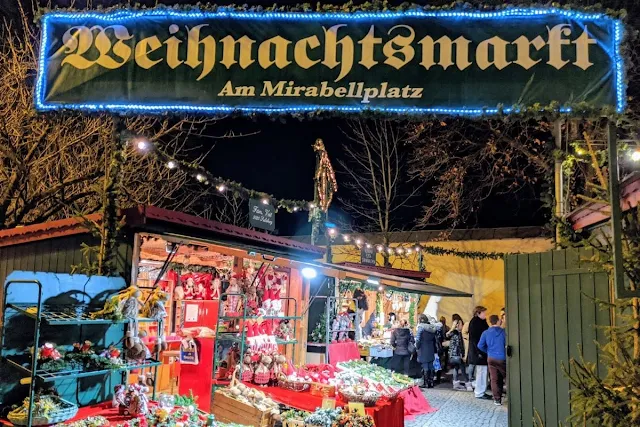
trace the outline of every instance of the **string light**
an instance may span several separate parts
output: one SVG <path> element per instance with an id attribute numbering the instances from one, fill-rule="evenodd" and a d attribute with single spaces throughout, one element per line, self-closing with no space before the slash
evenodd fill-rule
<path id="1" fill-rule="evenodd" d="M 631 160 L 635 162 L 636 162 L 640 161 L 640 150 L 634 150 L 631 154 Z"/>
<path id="2" fill-rule="evenodd" d="M 423 253 L 436 256 L 455 256 L 476 259 L 488 259 L 497 260 L 502 259 L 506 253 L 474 251 L 464 251 L 434 246 L 425 246 L 411 242 L 398 243 L 393 246 L 389 246 L 369 241 L 365 237 L 358 236 L 352 243 L 360 249 L 364 247 L 369 248 L 375 247 L 378 253 L 385 253 L 389 256 L 404 257 L 415 256 L 419 256 Z M 330 227 L 337 233 L 336 236 L 341 236 L 345 243 L 351 242 L 351 237 L 347 234 L 339 233 L 338 227 Z M 640 161 L 640 149 L 638 149 L 638 161 Z"/>
<path id="3" fill-rule="evenodd" d="M 136 141 L 136 147 L 141 151 L 146 151 L 150 146 L 149 142 L 143 139 Z"/>
<path id="4" fill-rule="evenodd" d="M 261 201 L 263 205 L 267 205 L 269 204 L 269 200 L 265 198 L 263 199 L 261 200 L 263 201 Z"/>
<path id="5" fill-rule="evenodd" d="M 330 236 L 334 236 L 338 233 L 337 232 L 335 228 L 330 228 L 329 227 L 328 232 Z"/>
<path id="6" fill-rule="evenodd" d="M 246 199 L 255 199 L 266 200 L 267 204 L 271 204 L 277 208 L 283 208 L 290 212 L 298 212 L 307 208 L 312 208 L 316 205 L 303 200 L 276 199 L 271 195 L 246 188 L 239 183 L 214 176 L 203 168 L 199 166 L 195 166 L 186 162 L 179 160 L 168 155 L 153 142 L 141 138 L 130 140 L 138 150 L 151 153 L 157 157 L 159 161 L 165 164 L 168 169 L 175 170 L 179 170 L 194 178 L 203 185 L 214 186 L 218 192 L 222 193 L 229 190 L 239 197 Z"/>

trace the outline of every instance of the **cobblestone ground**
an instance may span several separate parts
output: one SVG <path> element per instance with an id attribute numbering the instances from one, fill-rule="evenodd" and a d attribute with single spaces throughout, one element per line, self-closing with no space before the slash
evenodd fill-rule
<path id="1" fill-rule="evenodd" d="M 508 427 L 508 422 L 506 401 L 502 406 L 495 406 L 492 400 L 477 400 L 471 392 L 455 391 L 449 388 L 423 389 L 424 394 L 431 406 L 438 410 L 430 414 L 419 416 L 412 420 L 405 420 L 405 427 Z"/>

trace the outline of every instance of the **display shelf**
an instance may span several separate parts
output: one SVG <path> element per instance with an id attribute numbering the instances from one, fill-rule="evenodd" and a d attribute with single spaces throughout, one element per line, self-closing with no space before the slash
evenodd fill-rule
<path id="1" fill-rule="evenodd" d="M 153 359 L 148 359 L 143 362 L 129 362 L 117 368 L 88 371 L 80 369 L 52 372 L 44 370 L 36 370 L 36 374 L 35 377 L 42 382 L 52 382 L 57 380 L 79 378 L 104 375 L 113 372 L 120 372 L 159 366 L 163 363 Z M 28 363 L 21 362 L 15 357 L 9 356 L 5 356 L 5 358 L 10 364 L 31 377 L 32 375 L 31 369 L 27 366 Z"/>
<path id="2" fill-rule="evenodd" d="M 41 308 L 41 321 L 53 326 L 70 325 L 88 325 L 121 324 L 133 322 L 133 319 L 125 319 L 120 321 L 107 319 L 92 319 L 89 312 L 80 307 L 82 310 L 69 311 L 68 306 L 61 306 L 43 305 Z M 16 311 L 33 319 L 37 319 L 37 306 L 33 304 L 21 303 L 7 303 L 7 307 Z M 155 320 L 146 318 L 138 318 L 134 320 L 140 323 L 146 323 L 155 322 Z"/>
<path id="3" fill-rule="evenodd" d="M 256 320 L 260 319 L 265 320 L 286 320 L 290 319 L 299 320 L 303 318 L 300 316 L 245 316 L 219 316 L 219 320 Z"/>
<path id="4" fill-rule="evenodd" d="M 220 336 L 220 341 L 224 340 L 236 342 L 241 343 L 242 339 L 238 332 L 218 332 L 218 336 Z M 292 340 L 284 340 L 276 338 L 276 343 L 279 345 L 297 344 L 298 341 L 294 339 Z M 246 344 L 246 339 L 245 342 Z"/>
<path id="5" fill-rule="evenodd" d="M 0 358 L 7 360 L 8 364 L 16 368 L 28 376 L 21 380 L 21 384 L 29 384 L 28 411 L 26 426 L 32 427 L 35 390 L 38 382 L 53 382 L 63 379 L 75 379 L 103 375 L 113 372 L 123 372 L 123 381 L 126 385 L 124 372 L 137 369 L 152 368 L 154 378 L 157 378 L 157 369 L 160 364 L 160 349 L 156 350 L 156 359 L 148 359 L 141 363 L 137 362 L 129 362 L 117 368 L 91 371 L 75 370 L 52 372 L 37 369 L 37 358 L 29 356 L 26 362 L 20 364 L 19 359 L 27 355 L 5 354 L 6 349 L 4 343 L 6 332 L 8 312 L 15 311 L 33 319 L 32 349 L 40 349 L 41 329 L 43 323 L 54 326 L 99 325 L 128 324 L 134 322 L 158 322 L 160 330 L 161 321 L 143 318 L 118 321 L 103 319 L 91 319 L 87 304 L 48 305 L 43 303 L 43 287 L 41 282 L 37 280 L 9 280 L 5 283 L 2 301 Z M 37 288 L 37 302 L 8 303 L 7 299 L 11 285 L 32 286 Z M 152 399 L 155 399 L 156 390 L 155 383 L 152 387 Z M 123 327 L 121 343 L 125 339 Z M 24 341 L 30 341 L 28 335 Z"/>

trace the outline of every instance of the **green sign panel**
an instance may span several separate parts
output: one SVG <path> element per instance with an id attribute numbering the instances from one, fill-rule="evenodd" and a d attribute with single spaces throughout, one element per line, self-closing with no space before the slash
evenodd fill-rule
<path id="1" fill-rule="evenodd" d="M 492 114 L 501 106 L 508 112 L 514 106 L 548 105 L 557 102 L 568 110 L 572 104 L 586 102 L 595 107 L 624 109 L 623 63 L 620 54 L 623 24 L 607 15 L 548 9 L 508 9 L 491 12 L 434 11 L 416 10 L 401 12 L 355 13 L 246 12 L 219 9 L 215 12 L 183 12 L 165 9 L 103 13 L 52 13 L 45 15 L 36 98 L 37 108 L 47 110 L 62 108 L 113 111 L 222 113 L 236 110 L 281 113 L 321 110 L 357 112 L 367 109 L 397 113 L 432 114 Z"/>

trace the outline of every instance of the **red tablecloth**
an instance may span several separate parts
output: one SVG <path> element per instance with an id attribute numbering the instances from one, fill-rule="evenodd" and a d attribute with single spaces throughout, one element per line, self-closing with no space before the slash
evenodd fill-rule
<path id="1" fill-rule="evenodd" d="M 296 392 L 277 387 L 259 387 L 252 384 L 245 383 L 246 385 L 254 387 L 263 391 L 273 399 L 278 402 L 297 409 L 312 412 L 317 408 L 322 406 L 322 397 L 312 395 L 308 392 Z M 371 415 L 377 427 L 404 427 L 404 399 L 400 396 L 393 400 L 381 399 L 375 407 L 365 408 L 367 414 Z M 347 403 L 336 397 L 336 406 L 346 406 Z"/>
<path id="2" fill-rule="evenodd" d="M 356 342 L 352 341 L 351 342 L 335 343 L 329 344 L 328 352 L 329 354 L 329 363 L 335 366 L 337 363 L 345 361 L 354 360 L 360 359 L 360 353 Z"/>
<path id="3" fill-rule="evenodd" d="M 426 414 L 434 412 L 438 409 L 431 407 L 429 403 L 424 396 L 418 386 L 414 386 L 400 393 L 399 395 L 404 401 L 404 416 L 409 419 L 411 419 L 418 415 Z"/>

